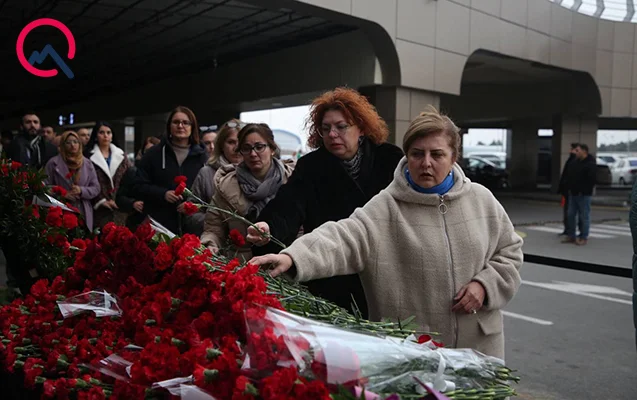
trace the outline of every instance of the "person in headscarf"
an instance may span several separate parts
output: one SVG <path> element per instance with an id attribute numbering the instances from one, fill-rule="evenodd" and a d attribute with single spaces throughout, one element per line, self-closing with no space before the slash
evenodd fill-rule
<path id="1" fill-rule="evenodd" d="M 84 218 L 88 229 L 93 231 L 93 207 L 91 202 L 100 192 L 100 185 L 92 162 L 83 156 L 83 147 L 79 136 L 73 131 L 67 131 L 62 136 L 59 149 L 59 154 L 49 160 L 45 167 L 45 171 L 47 175 L 46 183 L 49 185 L 58 185 L 66 190 L 65 200 L 78 209 Z"/>

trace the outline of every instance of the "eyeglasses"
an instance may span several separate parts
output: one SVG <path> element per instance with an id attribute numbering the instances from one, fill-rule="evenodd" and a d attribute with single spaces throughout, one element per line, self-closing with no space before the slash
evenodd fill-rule
<path id="1" fill-rule="evenodd" d="M 185 126 L 191 126 L 192 124 L 192 122 L 187 120 L 172 120 L 171 123 L 176 126 L 178 126 L 182 124 Z"/>
<path id="2" fill-rule="evenodd" d="M 213 125 L 209 126 L 201 126 L 200 129 L 201 132 L 215 132 L 218 128 L 218 126 L 216 125 Z"/>
<path id="3" fill-rule="evenodd" d="M 318 133 L 320 137 L 329 136 L 329 134 L 333 131 L 334 131 L 340 136 L 344 136 L 347 132 L 351 125 L 341 124 L 337 125 L 325 125 L 321 126 L 318 132 Z"/>
<path id="4" fill-rule="evenodd" d="M 268 146 L 267 144 L 261 143 L 256 143 L 255 145 L 251 146 L 246 144 L 246 145 L 241 146 L 240 150 L 239 150 L 241 154 L 246 155 L 250 155 L 253 150 L 257 153 L 263 153 L 264 151 Z"/>
<path id="5" fill-rule="evenodd" d="M 65 143 L 66 146 L 70 146 L 74 145 L 79 144 L 79 141 L 75 140 L 67 140 Z"/>
<path id="6" fill-rule="evenodd" d="M 235 129 L 242 129 L 246 124 L 242 122 L 230 121 L 229 121 L 225 124 L 229 127 Z"/>

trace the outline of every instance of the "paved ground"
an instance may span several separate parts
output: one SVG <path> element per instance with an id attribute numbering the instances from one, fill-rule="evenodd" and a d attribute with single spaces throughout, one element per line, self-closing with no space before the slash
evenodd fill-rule
<path id="1" fill-rule="evenodd" d="M 522 380 L 518 388 L 521 399 L 547 400 L 611 399 L 616 400 L 634 400 L 637 396 L 637 381 L 634 376 L 637 369 L 637 357 L 630 301 L 632 290 L 631 279 L 611 277 L 526 263 L 521 270 L 523 283 L 517 295 L 504 311 L 516 313 L 505 317 L 506 361 L 510 367 L 518 369 Z"/>

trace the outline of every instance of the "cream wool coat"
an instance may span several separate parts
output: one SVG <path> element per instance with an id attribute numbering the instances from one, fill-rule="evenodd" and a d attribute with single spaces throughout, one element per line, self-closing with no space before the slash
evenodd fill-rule
<path id="1" fill-rule="evenodd" d="M 303 236 L 282 252 L 292 258 L 296 267 L 296 280 L 303 281 L 345 274 L 359 273 L 365 290 L 371 319 L 376 320 L 383 318 L 394 320 L 415 316 L 422 330 L 441 333 L 440 339 L 447 347 L 472 348 L 489 355 L 504 359 L 504 339 L 501 309 L 512 299 L 520 285 L 519 269 L 523 261 L 522 240 L 515 232 L 513 226 L 504 209 L 487 188 L 469 181 L 456 163 L 453 168 L 455 181 L 453 187 L 443 198 L 435 194 L 422 194 L 412 189 L 403 174 L 408 161 L 404 157 L 395 171 L 392 183 L 361 208 L 356 209 L 350 217 L 337 222 L 328 222 L 312 232 Z M 484 306 L 476 314 L 452 313 L 453 299 L 461 287 L 473 280 L 480 282 L 486 290 Z M 441 203 L 446 207 L 446 214 L 441 213 Z"/>
<path id="2" fill-rule="evenodd" d="M 214 177 L 214 185 L 215 189 L 211 204 L 215 206 L 235 213 L 244 217 L 252 203 L 240 189 L 235 165 L 231 164 L 219 167 Z M 223 248 L 228 248 L 229 233 L 232 229 L 236 229 L 245 237 L 247 233 L 248 225 L 241 221 L 229 215 L 213 209 L 208 209 L 204 221 L 204 229 L 201 239 L 202 244 L 208 247 Z M 238 248 L 231 246 L 232 250 L 223 255 L 248 261 L 252 258 L 251 244 L 246 242 L 245 246 Z M 284 169 L 282 183 L 285 184 L 295 168 L 294 162 L 282 161 Z"/>

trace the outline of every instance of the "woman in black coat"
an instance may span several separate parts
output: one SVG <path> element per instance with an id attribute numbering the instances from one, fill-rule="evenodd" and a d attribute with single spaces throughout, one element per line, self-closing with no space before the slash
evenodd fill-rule
<path id="1" fill-rule="evenodd" d="M 339 220 L 350 216 L 356 208 L 361 207 L 382 190 L 392 181 L 395 168 L 403 155 L 401 148 L 385 142 L 389 132 L 386 124 L 365 97 L 352 89 L 338 88 L 320 96 L 313 101 L 308 122 L 310 129 L 309 145 L 318 149 L 300 158 L 294 171 L 287 183 L 280 188 L 276 196 L 265 208 L 259 216 L 260 221 L 257 226 L 288 245 L 294 242 L 301 228 L 306 234 L 326 222 Z M 367 305 L 358 274 L 310 281 L 308 287 L 312 293 L 327 299 L 351 311 L 353 298 L 363 317 L 367 318 Z M 247 240 L 253 242 L 253 255 L 278 253 L 281 249 L 261 237 L 254 229 L 249 228 Z"/>
<path id="2" fill-rule="evenodd" d="M 172 232 L 178 235 L 189 232 L 183 232 L 183 224 L 185 216 L 182 196 L 175 193 L 177 185 L 174 179 L 178 176 L 185 176 L 188 189 L 192 184 L 199 171 L 208 159 L 204 148 L 199 142 L 199 130 L 194 113 L 187 107 L 179 106 L 171 112 L 167 121 L 167 136 L 157 145 L 149 149 L 141 159 L 137 168 L 133 193 L 134 198 L 144 201 L 144 211 L 150 216 Z"/>

